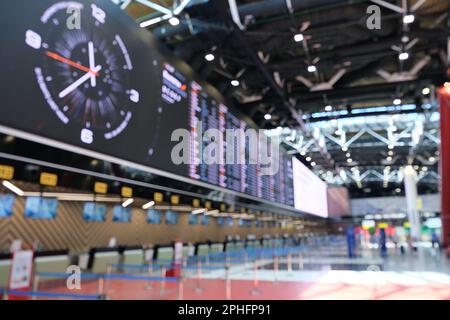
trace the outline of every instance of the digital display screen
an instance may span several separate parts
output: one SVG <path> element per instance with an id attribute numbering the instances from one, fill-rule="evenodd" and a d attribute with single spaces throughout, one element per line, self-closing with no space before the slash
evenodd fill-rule
<path id="1" fill-rule="evenodd" d="M 124 207 L 120 205 L 117 205 L 113 207 L 112 214 L 112 221 L 115 222 L 123 222 L 127 223 L 131 222 L 131 218 L 132 212 L 131 207 L 128 207 L 124 208 Z"/>
<path id="2" fill-rule="evenodd" d="M 328 217 L 327 192 L 327 184 L 318 177 L 302 163 L 297 159 L 293 157 L 293 176 L 294 196 L 295 208 L 298 210 L 321 217 Z"/>
<path id="3" fill-rule="evenodd" d="M 202 218 L 202 225 L 209 225 L 211 220 L 211 217 L 206 215 L 203 215 Z"/>
<path id="4" fill-rule="evenodd" d="M 163 212 L 151 209 L 147 211 L 147 222 L 150 224 L 161 224 L 162 222 L 162 213 Z"/>
<path id="5" fill-rule="evenodd" d="M 2 218 L 11 217 L 13 212 L 13 207 L 15 199 L 15 196 L 11 195 L 0 195 L 0 218 Z"/>
<path id="6" fill-rule="evenodd" d="M 84 204 L 83 213 L 83 217 L 85 221 L 92 222 L 104 222 L 106 219 L 106 213 L 107 209 L 106 205 L 101 204 L 93 202 L 88 202 Z"/>
<path id="7" fill-rule="evenodd" d="M 25 217 L 35 219 L 47 219 L 52 220 L 56 218 L 57 213 L 58 201 L 57 199 L 37 197 L 27 197 L 25 203 Z"/>
<path id="8" fill-rule="evenodd" d="M 198 215 L 194 214 L 189 214 L 189 216 L 188 221 L 190 225 L 197 225 L 198 223 Z"/>
<path id="9" fill-rule="evenodd" d="M 167 210 L 165 213 L 165 223 L 169 225 L 173 225 L 177 224 L 178 220 L 178 213 L 174 212 L 170 210 Z"/>
<path id="10" fill-rule="evenodd" d="M 0 90 L 0 131 L 72 151 L 103 158 L 110 161 L 160 170 L 160 174 L 170 174 L 206 183 L 276 203 L 294 206 L 291 157 L 282 152 L 273 160 L 279 162 L 279 169 L 275 175 L 261 175 L 263 167 L 259 158 L 261 149 L 255 154 L 249 151 L 252 146 L 248 138 L 230 144 L 226 140 L 209 156 L 219 159 L 219 163 L 204 163 L 203 152 L 208 150 L 208 129 L 217 129 L 224 138 L 226 130 L 247 131 L 251 126 L 231 112 L 208 86 L 199 84 L 190 69 L 164 51 L 149 32 L 139 27 L 136 22 L 111 1 L 76 0 L 72 1 L 44 0 L 37 1 L 17 0 L 13 2 L 4 1 L 0 2 L 0 36 L 6 45 L 0 52 L 0 82 L 4 84 Z M 173 152 L 179 141 L 172 141 L 173 133 L 181 128 L 191 135 L 187 153 L 188 162 L 176 163 L 173 158 Z M 234 161 L 228 162 L 228 154 L 234 154 Z"/>

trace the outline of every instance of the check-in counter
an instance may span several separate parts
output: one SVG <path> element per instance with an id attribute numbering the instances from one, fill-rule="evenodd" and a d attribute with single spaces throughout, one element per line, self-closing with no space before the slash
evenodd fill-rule
<path id="1" fill-rule="evenodd" d="M 40 252 L 36 252 L 34 256 L 34 269 L 35 273 L 55 273 L 62 274 L 66 273 L 67 269 L 70 264 L 70 258 L 67 250 L 65 251 L 56 251 Z M 50 277 L 46 277 L 45 280 L 50 280 L 54 278 Z M 59 278 L 61 277 L 54 277 Z"/>
<path id="2" fill-rule="evenodd" d="M 9 278 L 11 269 L 11 263 L 12 263 L 10 254 L 6 254 L 4 255 L 0 255 L 0 288 L 4 288 L 8 287 Z"/>
<path id="3" fill-rule="evenodd" d="M 210 245 L 208 244 L 198 244 L 197 249 L 197 256 L 205 256 L 209 255 L 210 251 Z"/>
<path id="4" fill-rule="evenodd" d="M 110 248 L 104 249 L 95 249 L 90 250 L 90 256 L 88 268 L 90 268 L 92 273 L 106 273 L 108 269 L 108 266 L 112 265 L 116 265 L 120 263 L 120 255 L 118 250 Z"/>
<path id="5" fill-rule="evenodd" d="M 156 251 L 156 259 L 158 260 L 162 260 L 166 261 L 169 260 L 173 260 L 174 256 L 174 250 L 173 246 L 159 246 Z"/>
<path id="6" fill-rule="evenodd" d="M 128 265 L 142 265 L 144 262 L 144 250 L 142 249 L 137 248 L 133 249 L 129 248 L 131 249 L 124 249 L 122 255 L 123 264 Z"/>

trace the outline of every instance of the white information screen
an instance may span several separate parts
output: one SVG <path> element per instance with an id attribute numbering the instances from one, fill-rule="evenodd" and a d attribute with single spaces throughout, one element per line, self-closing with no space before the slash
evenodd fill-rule
<path id="1" fill-rule="evenodd" d="M 304 212 L 322 217 L 328 217 L 327 192 L 327 184 L 318 177 L 302 163 L 297 159 L 293 157 L 293 174 L 294 196 L 294 203 L 296 209 Z"/>

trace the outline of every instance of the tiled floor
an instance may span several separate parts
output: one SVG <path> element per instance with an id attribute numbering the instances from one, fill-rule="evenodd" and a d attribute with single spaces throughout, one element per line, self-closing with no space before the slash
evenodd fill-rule
<path id="1" fill-rule="evenodd" d="M 105 287 L 110 299 L 235 299 L 281 299 L 285 300 L 302 299 L 450 299 L 450 262 L 443 254 L 428 248 L 420 248 L 418 252 L 411 252 L 402 256 L 399 252 L 390 252 L 388 256 L 382 259 L 376 251 L 361 252 L 358 258 L 348 259 L 344 254 L 317 250 L 303 255 L 301 260 L 296 256 L 291 257 L 292 271 L 288 270 L 288 258 L 280 259 L 278 264 L 279 270 L 275 271 L 275 260 L 258 260 L 256 266 L 252 262 L 232 266 L 228 275 L 228 280 L 224 269 L 204 271 L 199 279 L 195 270 L 185 272 L 183 284 L 154 282 L 149 283 L 144 281 L 109 280 Z M 99 283 L 90 281 L 82 284 L 82 290 L 70 292 L 81 294 L 97 294 Z M 54 292 L 69 292 L 64 288 L 45 289 Z"/>

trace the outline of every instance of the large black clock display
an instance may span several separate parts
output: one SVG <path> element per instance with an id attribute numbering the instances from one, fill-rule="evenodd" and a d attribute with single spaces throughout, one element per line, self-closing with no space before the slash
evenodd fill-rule
<path id="1" fill-rule="evenodd" d="M 78 130 L 80 142 L 91 145 L 95 140 L 111 140 L 123 133 L 132 120 L 134 111 L 140 100 L 140 92 L 130 83 L 130 75 L 134 67 L 132 58 L 125 42 L 117 30 L 108 25 L 110 18 L 100 6 L 92 3 L 89 7 L 77 2 L 62 2 L 48 8 L 40 18 L 41 25 L 27 30 L 24 38 L 26 43 L 30 48 L 30 54 L 39 56 L 38 63 L 34 69 L 36 80 L 49 106 L 60 121 L 74 130 Z"/>
<path id="2" fill-rule="evenodd" d="M 186 168 L 174 165 L 171 160 L 171 132 L 183 126 L 187 127 L 188 107 L 187 79 L 170 64 L 158 44 L 149 32 L 139 27 L 135 21 L 110 0 L 36 0 L 0 1 L 0 32 L 3 43 L 0 51 L 1 67 L 0 79 L 3 86 L 1 92 L 1 114 L 0 125 L 34 134 L 37 138 L 49 138 L 43 142 L 60 147 L 75 146 L 119 159 L 185 175 Z"/>

